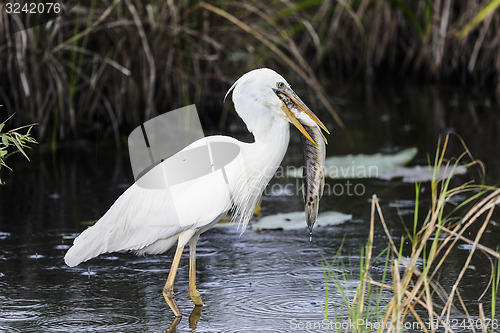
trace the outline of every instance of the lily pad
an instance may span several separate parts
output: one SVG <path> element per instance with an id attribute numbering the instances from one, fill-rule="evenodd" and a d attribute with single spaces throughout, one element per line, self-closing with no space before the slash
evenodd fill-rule
<path id="1" fill-rule="evenodd" d="M 417 153 L 417 148 L 411 147 L 394 154 L 383 154 L 379 153 L 370 155 L 365 154 L 338 156 L 329 157 L 325 159 L 325 177 L 335 179 L 371 178 L 379 178 L 379 175 L 385 172 L 392 171 L 398 166 L 404 165 L 413 160 Z M 302 177 L 302 168 L 287 169 L 287 176 L 298 178 Z"/>
<path id="2" fill-rule="evenodd" d="M 303 210 L 298 212 L 280 213 L 263 217 L 252 224 L 252 228 L 259 230 L 274 230 L 278 229 L 285 230 L 294 230 L 305 229 L 307 228 L 305 220 L 305 216 Z M 319 214 L 314 227 L 321 226 L 328 226 L 341 224 L 351 219 L 353 215 L 332 211 L 328 211 Z"/>
<path id="3" fill-rule="evenodd" d="M 433 175 L 433 168 L 426 166 L 417 166 L 411 167 L 397 167 L 392 171 L 384 172 L 378 177 L 385 180 L 390 180 L 394 178 L 402 178 L 402 182 L 412 183 L 430 181 Z M 447 178 L 451 175 L 465 174 L 467 172 L 467 168 L 463 166 L 459 166 L 453 169 L 450 167 L 442 167 L 438 170 L 437 175 L 437 179 L 443 179 Z"/>
<path id="4" fill-rule="evenodd" d="M 394 154 L 383 154 L 379 153 L 370 155 L 364 154 L 327 157 L 325 161 L 325 177 L 333 179 L 345 179 L 376 178 L 386 180 L 391 180 L 395 178 L 402 178 L 402 181 L 412 183 L 430 181 L 433 175 L 433 168 L 426 166 L 415 166 L 409 167 L 403 166 L 414 159 L 417 153 L 417 148 L 411 147 Z M 465 174 L 467 170 L 464 166 L 458 166 L 453 171 L 451 167 L 447 168 L 443 167 L 438 170 L 437 178 L 441 179 L 449 177 L 452 171 L 454 175 L 461 174 Z M 289 168 L 286 176 L 298 178 L 302 177 L 302 167 L 300 168 Z"/>

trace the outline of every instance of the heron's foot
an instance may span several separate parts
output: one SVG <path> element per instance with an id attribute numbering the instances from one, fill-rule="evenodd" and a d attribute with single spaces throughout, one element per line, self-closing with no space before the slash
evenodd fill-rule
<path id="1" fill-rule="evenodd" d="M 193 289 L 188 289 L 188 293 L 191 299 L 196 306 L 202 306 L 203 304 L 199 291 L 195 288 Z"/>
<path id="2" fill-rule="evenodd" d="M 182 315 L 181 311 L 180 310 L 175 301 L 173 293 L 173 289 L 169 289 L 165 288 L 163 290 L 163 295 L 165 300 L 169 306 L 176 317 L 181 317 Z"/>

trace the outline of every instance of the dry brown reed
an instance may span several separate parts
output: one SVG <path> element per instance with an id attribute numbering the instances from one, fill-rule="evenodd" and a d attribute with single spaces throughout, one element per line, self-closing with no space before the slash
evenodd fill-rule
<path id="1" fill-rule="evenodd" d="M 185 1 L 83 0 L 67 14 L 39 26 L 24 30 L 23 22 L 17 17 L 6 14 L 2 4 L 0 14 L 0 99 L 9 112 L 17 112 L 19 123 L 38 122 L 39 139 L 54 143 L 64 140 L 99 135 L 112 138 L 120 146 L 122 135 L 139 123 L 165 111 L 193 103 L 197 104 L 205 125 L 212 128 L 225 125 L 226 113 L 208 111 L 221 109 L 222 96 L 232 82 L 245 71 L 257 67 L 272 67 L 284 74 L 294 76 L 289 81 L 304 80 L 304 84 L 295 88 L 310 88 L 324 109 L 328 110 L 340 128 L 345 126 L 331 105 L 329 96 L 345 84 L 364 76 L 370 81 L 385 79 L 387 75 L 408 78 L 439 80 L 459 79 L 464 83 L 498 84 L 500 69 L 500 44 L 497 37 L 500 30 L 500 13 L 487 6 L 491 1 L 419 1 L 399 0 L 385 1 L 363 0 L 322 1 L 316 0 L 301 1 L 255 0 L 244 2 L 223 0 L 210 2 Z"/>
<path id="2" fill-rule="evenodd" d="M 358 289 L 365 291 L 367 283 L 393 292 L 387 308 L 381 317 L 381 332 L 401 332 L 410 319 L 417 323 L 420 330 L 426 332 L 435 332 L 445 330 L 453 333 L 457 328 L 464 327 L 472 332 L 493 332 L 492 324 L 498 326 L 497 322 L 489 321 L 484 312 L 482 299 L 491 286 L 496 269 L 491 259 L 491 276 L 486 289 L 477 301 L 478 309 L 472 309 L 472 304 L 466 304 L 460 295 L 459 288 L 461 282 L 468 271 L 473 256 L 480 252 L 488 255 L 496 260 L 500 260 L 500 253 L 479 243 L 486 229 L 490 225 L 493 212 L 500 206 L 500 189 L 490 186 L 466 184 L 454 187 L 450 185 L 451 175 L 444 179 L 436 179 L 436 172 L 432 181 L 432 201 L 431 206 L 419 230 L 415 227 L 414 232 L 402 237 L 400 244 L 396 244 L 386 222 L 376 194 L 372 199 L 369 242 L 370 248 L 373 241 L 375 219 L 379 220 L 388 240 L 391 252 L 391 258 L 388 264 L 392 273 L 392 283 L 374 281 L 369 274 L 364 274 L 364 279 Z M 444 264 L 454 253 L 460 241 L 471 245 L 468 255 L 457 275 L 444 272 Z M 444 158 L 449 139 L 447 135 L 440 152 L 438 147 L 434 170 L 444 167 L 450 171 L 457 166 L 460 159 L 453 161 Z M 440 275 L 446 275 L 448 279 L 455 279 L 448 291 L 439 282 Z M 371 249 L 367 254 L 365 271 L 369 273 L 371 257 Z M 405 242 L 411 243 L 409 253 L 402 247 Z M 479 314 L 482 323 L 470 314 L 474 311 Z M 458 324 L 452 319 L 458 316 L 462 322 Z M 474 165 L 478 162 L 470 162 L 468 166 Z M 464 235 L 472 235 L 471 240 Z M 355 295 L 365 295 L 359 292 Z"/>

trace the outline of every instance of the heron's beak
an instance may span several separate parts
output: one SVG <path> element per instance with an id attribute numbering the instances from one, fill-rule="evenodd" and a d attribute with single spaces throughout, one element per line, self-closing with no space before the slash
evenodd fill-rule
<path id="1" fill-rule="evenodd" d="M 307 106 L 293 90 L 289 88 L 285 88 L 284 90 L 273 89 L 277 96 L 282 100 L 283 104 L 282 109 L 287 116 L 289 121 L 309 140 L 315 145 L 317 146 L 317 144 L 311 137 L 300 122 L 297 117 L 304 113 L 312 120 L 322 128 L 326 133 L 331 134 L 326 127 L 321 121 Z"/>

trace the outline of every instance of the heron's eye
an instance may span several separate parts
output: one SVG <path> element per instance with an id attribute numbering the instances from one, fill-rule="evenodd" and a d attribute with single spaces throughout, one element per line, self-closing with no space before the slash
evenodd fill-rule
<path id="1" fill-rule="evenodd" d="M 276 88 L 283 89 L 285 86 L 286 85 L 282 82 L 277 82 L 276 86 L 278 87 Z"/>

